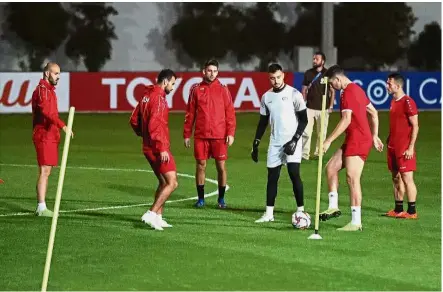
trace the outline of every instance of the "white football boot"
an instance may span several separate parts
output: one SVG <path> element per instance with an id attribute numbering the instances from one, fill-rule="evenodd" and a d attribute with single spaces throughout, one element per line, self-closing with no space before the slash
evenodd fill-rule
<path id="1" fill-rule="evenodd" d="M 160 227 L 164 228 L 168 228 L 173 227 L 172 225 L 167 223 L 162 217 L 163 216 L 158 215 L 157 218 L 157 222 Z"/>
<path id="2" fill-rule="evenodd" d="M 141 218 L 142 222 L 146 223 L 147 224 L 156 230 L 164 230 L 160 225 L 159 223 L 158 216 L 155 212 L 149 211 L 147 211 Z"/>
<path id="3" fill-rule="evenodd" d="M 272 221 L 274 221 L 274 217 L 270 215 L 266 215 L 268 214 L 265 212 L 262 217 L 256 220 L 255 223 L 274 222 Z"/>

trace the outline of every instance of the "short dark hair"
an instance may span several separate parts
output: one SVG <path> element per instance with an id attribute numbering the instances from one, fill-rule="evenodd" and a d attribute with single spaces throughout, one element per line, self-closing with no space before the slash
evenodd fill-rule
<path id="1" fill-rule="evenodd" d="M 268 73 L 274 73 L 278 71 L 283 71 L 283 69 L 281 65 L 276 63 L 273 63 L 268 66 Z"/>
<path id="2" fill-rule="evenodd" d="M 218 61 L 214 59 L 209 59 L 211 60 L 206 61 L 204 65 L 205 70 L 208 66 L 214 66 L 218 68 L 219 67 L 219 63 Z"/>
<path id="3" fill-rule="evenodd" d="M 174 77 L 176 80 L 177 78 L 177 77 L 175 73 L 170 69 L 164 69 L 158 74 L 157 78 L 157 82 L 158 84 L 163 82 L 165 79 L 169 81 Z"/>
<path id="4" fill-rule="evenodd" d="M 336 76 L 337 75 L 344 75 L 344 71 L 341 67 L 337 65 L 334 65 L 327 69 L 327 71 L 325 73 L 325 77 L 328 77 L 330 79 Z"/>
<path id="5" fill-rule="evenodd" d="M 393 73 L 388 76 L 388 79 L 394 79 L 396 83 L 400 85 L 402 88 L 405 83 L 405 80 L 403 76 L 401 74 L 397 73 Z"/>
<path id="6" fill-rule="evenodd" d="M 324 53 L 320 51 L 318 51 L 313 54 L 315 55 L 319 55 L 323 58 L 321 59 L 326 62 L 326 57 Z"/>

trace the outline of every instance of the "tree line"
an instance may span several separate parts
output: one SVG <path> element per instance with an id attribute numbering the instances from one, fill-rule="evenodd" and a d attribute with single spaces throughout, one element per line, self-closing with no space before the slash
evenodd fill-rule
<path id="1" fill-rule="evenodd" d="M 282 3 L 253 3 L 249 5 L 237 5 L 230 3 L 222 3 L 186 2 L 173 5 L 177 19 L 163 35 L 167 49 L 171 50 L 180 66 L 198 66 L 209 58 L 224 59 L 231 56 L 237 64 L 247 64 L 256 59 L 260 61 L 257 70 L 265 70 L 269 62 L 274 61 L 282 54 L 291 55 L 295 46 L 307 46 L 320 47 L 321 37 L 322 3 L 297 3 L 295 9 L 296 21 L 289 25 L 278 16 L 284 8 Z M 1 40 L 5 40 L 25 58 L 20 58 L 20 68 L 25 71 L 39 71 L 44 60 L 62 46 L 66 56 L 76 64 L 83 63 L 89 72 L 100 71 L 111 57 L 112 51 L 112 41 L 117 39 L 114 25 L 109 17 L 119 14 L 111 4 L 103 3 L 6 3 L 3 8 L 4 20 L 2 26 Z M 376 70 L 404 58 L 412 66 L 421 70 L 441 70 L 441 29 L 439 24 L 435 22 L 427 24 L 421 34 L 415 34 L 412 28 L 416 20 L 412 10 L 406 3 L 345 3 L 334 4 L 334 44 L 338 49 L 338 63 L 343 64 L 346 60 L 357 58 L 365 61 L 356 68 L 344 68 L 360 70 Z"/>

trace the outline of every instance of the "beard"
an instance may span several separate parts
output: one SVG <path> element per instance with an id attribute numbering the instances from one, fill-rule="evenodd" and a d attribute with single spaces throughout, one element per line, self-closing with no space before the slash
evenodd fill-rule
<path id="1" fill-rule="evenodd" d="M 59 81 L 54 79 L 50 76 L 48 79 L 48 80 L 50 84 L 55 86 L 55 84 L 56 86 L 58 82 Z"/>
<path id="2" fill-rule="evenodd" d="M 210 78 L 209 78 L 205 76 L 204 76 L 203 80 L 204 78 L 204 82 L 205 80 L 208 84 L 209 83 L 213 82 L 216 78 L 214 77 L 212 81 Z"/>

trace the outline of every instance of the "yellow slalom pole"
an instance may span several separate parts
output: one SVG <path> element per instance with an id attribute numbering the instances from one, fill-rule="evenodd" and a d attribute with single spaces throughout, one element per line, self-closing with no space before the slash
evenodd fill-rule
<path id="1" fill-rule="evenodd" d="M 326 107 L 326 98 L 328 91 L 328 78 L 324 76 L 321 80 L 321 84 L 325 84 L 325 92 L 322 98 L 322 106 L 320 124 L 321 124 L 320 129 L 319 153 L 318 169 L 317 176 L 316 204 L 315 227 L 314 233 L 308 239 L 322 239 L 319 233 L 319 220 L 320 204 L 320 200 L 322 180 L 321 181 L 322 176 L 322 172 L 323 150 L 323 134 L 325 130 L 324 124 Z"/>
<path id="2" fill-rule="evenodd" d="M 65 138 L 62 158 L 57 189 L 55 204 L 54 209 L 48 247 L 46 260 L 41 291 L 46 292 L 47 288 L 48 281 L 50 268 L 55 236 L 60 204 L 63 185 L 69 149 L 70 142 L 72 134 L 72 128 L 74 117 L 75 108 L 70 106 L 67 128 Z"/>

